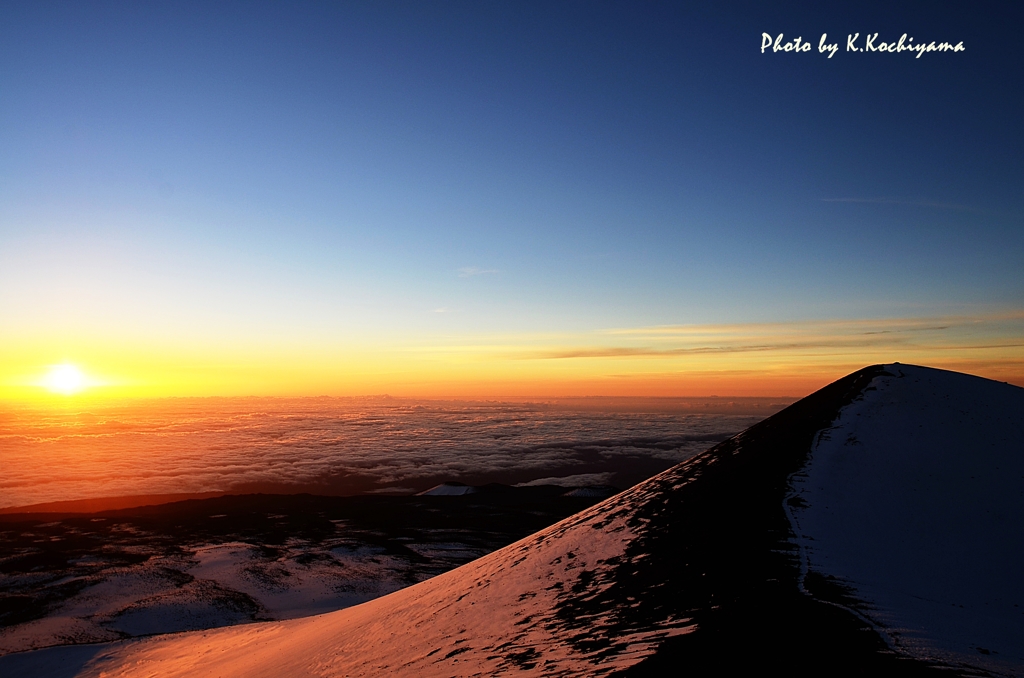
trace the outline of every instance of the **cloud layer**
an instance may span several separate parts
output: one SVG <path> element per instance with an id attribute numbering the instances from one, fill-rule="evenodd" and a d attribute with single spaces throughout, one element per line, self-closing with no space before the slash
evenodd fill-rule
<path id="1" fill-rule="evenodd" d="M 13 410 L 0 417 L 0 443 L 4 450 L 4 476 L 0 480 L 0 506 L 19 506 L 49 501 L 133 495 L 219 491 L 309 491 L 340 494 L 419 490 L 445 480 L 521 483 L 543 478 L 599 473 L 604 481 L 627 485 L 702 450 L 779 408 L 767 400 L 758 414 L 748 404 L 731 410 L 716 400 L 714 409 L 689 400 L 670 412 L 662 400 L 624 412 L 595 409 L 594 403 L 487 403 L 323 398 L 319 399 L 184 399 L 67 413 Z"/>

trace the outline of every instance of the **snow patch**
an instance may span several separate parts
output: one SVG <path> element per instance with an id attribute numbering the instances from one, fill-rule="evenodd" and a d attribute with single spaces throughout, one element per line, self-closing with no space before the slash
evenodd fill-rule
<path id="1" fill-rule="evenodd" d="M 460 496 L 477 493 L 478 491 L 476 487 L 466 485 L 461 483 L 453 482 L 446 482 L 419 493 L 417 496 Z"/>
<path id="2" fill-rule="evenodd" d="M 811 575 L 822 575 L 849 592 L 848 606 L 880 630 L 894 647 L 918 657 L 1020 675 L 1024 666 L 1024 581 L 1018 568 L 1024 557 L 1024 534 L 1019 527 L 1024 505 L 1024 389 L 958 373 L 897 364 L 886 367 L 892 376 L 877 376 L 858 399 L 843 409 L 830 428 L 820 432 L 805 468 L 791 478 L 792 492 L 786 503 L 804 560 L 805 584 L 814 594 Z"/>
<path id="3" fill-rule="evenodd" d="M 616 474 L 613 472 L 578 474 L 566 476 L 540 478 L 528 482 L 516 484 L 517 487 L 523 487 L 552 485 L 564 487 L 579 487 L 588 486 L 607 485 Z"/>

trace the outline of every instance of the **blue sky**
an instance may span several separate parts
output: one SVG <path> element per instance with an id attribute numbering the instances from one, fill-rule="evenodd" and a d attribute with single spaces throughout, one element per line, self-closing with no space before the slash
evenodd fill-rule
<path id="1" fill-rule="evenodd" d="M 1022 58 L 1016 46 L 1021 9 L 981 3 L 862 4 L 844 8 L 768 3 L 83 3 L 7 2 L 0 10 L 0 307 L 14 336 L 103 334 L 103 329 L 198 342 L 260 334 L 297 347 L 303 335 L 378 341 L 408 334 L 569 333 L 644 326 L 963 315 L 1020 310 L 1024 297 L 1024 147 Z M 923 55 L 846 53 L 847 33 L 965 43 L 964 53 Z M 761 32 L 841 43 L 837 55 L 760 53 Z"/>

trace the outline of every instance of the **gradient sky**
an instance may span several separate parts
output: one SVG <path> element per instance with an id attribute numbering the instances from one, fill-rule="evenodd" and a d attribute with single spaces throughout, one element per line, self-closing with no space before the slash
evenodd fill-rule
<path id="1" fill-rule="evenodd" d="M 845 9 L 816 3 L 436 2 L 270 3 L 53 3 L 31 1 L 0 4 L 0 399 L 31 399 L 50 364 L 75 363 L 108 395 L 392 394 L 409 395 L 656 394 L 801 395 L 863 364 L 898 360 L 961 369 L 1024 385 L 1024 63 L 1018 35 L 1024 12 L 1016 3 L 859 3 Z M 879 32 L 878 41 L 964 42 L 962 53 L 890 54 L 845 52 L 846 35 Z M 761 53 L 762 32 L 813 41 L 812 53 Z M 841 49 L 831 60 L 816 51 L 822 32 Z"/>

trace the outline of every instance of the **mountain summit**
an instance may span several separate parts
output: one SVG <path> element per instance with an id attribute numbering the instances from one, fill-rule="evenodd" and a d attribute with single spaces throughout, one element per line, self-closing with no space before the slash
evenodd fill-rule
<path id="1" fill-rule="evenodd" d="M 58 648 L 0 658 L 4 674 L 111 676 L 325 676 L 658 675 L 780 668 L 790 674 L 829 674 L 1024 673 L 1024 587 L 1018 574 L 1024 546 L 1020 522 L 1024 515 L 1024 389 L 958 373 L 898 364 L 867 367 L 835 382 L 708 451 L 564 521 L 448 573 L 356 607 L 298 620 L 248 625 L 99 646 Z"/>

